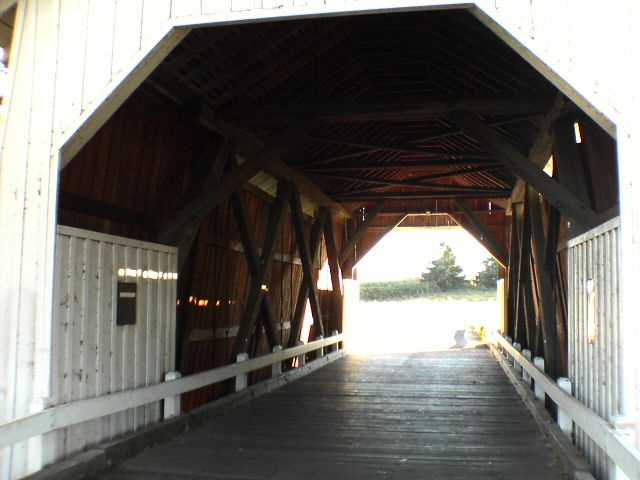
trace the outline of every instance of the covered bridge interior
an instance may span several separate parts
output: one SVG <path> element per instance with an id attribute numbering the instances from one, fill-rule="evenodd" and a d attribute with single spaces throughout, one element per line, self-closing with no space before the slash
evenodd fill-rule
<path id="1" fill-rule="evenodd" d="M 354 266 L 386 233 L 398 225 L 431 226 L 440 215 L 448 215 L 476 237 L 505 268 L 507 332 L 524 347 L 545 358 L 547 373 L 553 378 L 567 374 L 567 240 L 618 215 L 618 184 L 615 139 L 466 9 L 310 18 L 210 26 L 193 29 L 59 173 L 58 224 L 178 247 L 176 370 L 186 375 L 234 362 L 239 352 L 257 356 L 279 346 L 293 346 L 300 339 L 305 308 L 309 300 L 314 322 L 307 339 L 342 330 L 341 278 L 351 278 Z M 183 409 L 194 408 L 225 393 L 221 383 L 183 395 Z M 326 264 L 331 272 L 333 291 L 318 291 L 316 281 L 319 269 Z M 138 273 L 124 271 L 123 278 L 134 283 Z M 67 382 L 82 382 L 82 377 L 70 376 Z"/>

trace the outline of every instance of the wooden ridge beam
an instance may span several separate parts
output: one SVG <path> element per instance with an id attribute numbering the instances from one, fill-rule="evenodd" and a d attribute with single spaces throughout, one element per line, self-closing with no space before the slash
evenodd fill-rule
<path id="1" fill-rule="evenodd" d="M 481 115 L 494 114 L 522 114 L 543 113 L 547 111 L 552 100 L 548 98 L 498 97 L 500 98 L 453 98 L 428 102 L 392 101 L 373 103 L 345 105 L 346 104 L 298 104 L 239 107 L 226 109 L 222 112 L 223 116 L 236 124 L 253 126 L 276 122 L 288 122 L 312 116 L 320 121 L 329 122 L 348 122 L 408 120 L 421 120 L 439 117 L 455 111 L 466 111 Z"/>
<path id="2" fill-rule="evenodd" d="M 578 222 L 586 229 L 597 225 L 599 219 L 597 214 L 585 203 L 556 181 L 544 173 L 541 168 L 534 164 L 516 148 L 493 131 L 487 126 L 467 112 L 454 112 L 449 117 L 468 134 L 477 140 L 483 148 L 493 154 L 495 158 L 503 163 L 518 176 L 524 179 L 543 195 L 553 206 Z"/>
<path id="3" fill-rule="evenodd" d="M 500 264 L 506 267 L 508 264 L 508 253 L 483 222 L 478 217 L 472 209 L 462 199 L 456 199 L 454 204 L 461 210 L 464 217 L 467 221 L 463 221 L 467 230 L 469 230 L 472 234 L 492 255 Z"/>

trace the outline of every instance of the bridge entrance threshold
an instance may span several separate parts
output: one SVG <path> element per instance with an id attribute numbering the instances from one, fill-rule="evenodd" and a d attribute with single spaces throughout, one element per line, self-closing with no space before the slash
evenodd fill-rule
<path id="1" fill-rule="evenodd" d="M 375 356 L 348 356 L 233 410 L 163 444 L 156 446 L 90 478 L 94 480 L 157 479 L 404 479 L 569 479 L 549 438 L 540 430 L 501 368 L 487 348 Z"/>

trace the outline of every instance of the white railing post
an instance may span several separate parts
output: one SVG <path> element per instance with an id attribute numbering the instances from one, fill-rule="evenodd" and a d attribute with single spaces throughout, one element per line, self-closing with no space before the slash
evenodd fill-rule
<path id="1" fill-rule="evenodd" d="M 513 366 L 514 368 L 519 374 L 521 377 L 523 371 L 522 367 L 518 361 L 517 360 L 515 356 L 513 358 Z M 519 342 L 515 342 L 514 341 L 513 346 L 515 350 L 521 353 L 522 348 L 520 343 Z"/>
<path id="2" fill-rule="evenodd" d="M 303 367 L 305 366 L 306 360 L 306 354 L 303 353 L 297 357 L 298 359 L 298 368 Z M 305 344 L 302 340 L 298 340 L 296 343 L 296 346 L 301 346 Z"/>
<path id="3" fill-rule="evenodd" d="M 338 343 L 336 343 L 332 345 L 332 351 L 338 351 L 339 349 Z M 334 330 L 336 329 L 332 330 L 331 335 L 333 337 L 338 335 L 339 334 L 338 330 Z"/>
<path id="4" fill-rule="evenodd" d="M 634 422 L 623 415 L 614 415 L 610 421 L 617 433 L 632 441 L 634 430 Z M 615 464 L 612 460 L 609 472 L 609 476 L 610 480 L 630 480 L 630 477 L 623 472 L 619 465 Z"/>
<path id="5" fill-rule="evenodd" d="M 272 364 L 272 378 L 274 378 L 278 376 L 282 373 L 282 362 L 278 361 Z M 283 349 L 283 347 L 279 345 L 273 347 L 272 352 L 273 353 L 281 352 Z"/>
<path id="6" fill-rule="evenodd" d="M 236 392 L 246 389 L 248 385 L 248 373 L 240 373 L 235 376 L 236 380 L 235 387 Z M 250 358 L 247 353 L 241 353 L 237 355 L 236 364 L 240 364 L 246 361 Z"/>
<path id="7" fill-rule="evenodd" d="M 324 347 L 320 347 L 317 351 L 318 351 L 317 358 L 325 356 L 324 355 Z M 319 335 L 316 337 L 316 341 L 323 340 L 324 338 L 324 336 L 323 335 Z"/>
<path id="8" fill-rule="evenodd" d="M 523 368 L 522 371 L 523 380 L 528 384 L 531 389 L 531 376 L 526 369 Z M 522 349 L 522 354 L 527 360 L 531 361 L 532 359 L 532 354 L 530 350 L 528 349 Z"/>
<path id="9" fill-rule="evenodd" d="M 504 351 L 507 361 L 507 363 L 513 364 L 513 358 L 505 348 L 505 353 Z M 506 336 L 505 339 L 510 345 L 513 345 L 513 341 L 511 337 L 510 336 Z"/>
<path id="10" fill-rule="evenodd" d="M 164 409 L 163 418 L 166 419 L 176 416 L 179 416 L 181 412 L 180 395 L 177 395 L 172 397 L 168 397 L 164 399 Z M 167 382 L 173 381 L 181 378 L 180 372 L 174 371 L 165 373 L 164 381 Z"/>
<path id="11" fill-rule="evenodd" d="M 557 420 L 558 424 L 561 429 L 567 436 L 571 438 L 573 433 L 573 419 L 565 412 L 558 406 L 557 416 Z M 561 377 L 556 381 L 559 387 L 570 395 L 572 395 L 572 387 L 571 380 L 566 377 Z"/>
<path id="12" fill-rule="evenodd" d="M 42 434 L 29 439 L 27 443 L 27 469 L 29 474 L 39 471 L 46 465 L 54 461 L 54 446 L 51 441 L 50 434 Z M 44 398 L 35 398 L 30 403 L 30 414 L 38 413 L 53 406 L 53 402 L 51 398 L 46 397 Z"/>
<path id="13" fill-rule="evenodd" d="M 545 391 L 539 383 L 534 381 L 534 392 L 536 397 L 544 404 L 545 402 Z M 538 370 L 544 373 L 544 358 L 540 357 L 534 357 L 534 364 Z"/>

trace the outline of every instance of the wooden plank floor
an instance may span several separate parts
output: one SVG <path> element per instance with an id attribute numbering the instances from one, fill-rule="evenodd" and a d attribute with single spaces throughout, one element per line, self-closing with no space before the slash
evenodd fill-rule
<path id="1" fill-rule="evenodd" d="M 330 479 L 565 479 L 560 462 L 522 403 L 498 364 L 487 349 L 466 349 L 414 354 L 370 357 L 346 357 L 187 433 L 138 455 L 120 465 L 91 478 L 97 480 L 136 479 Z"/>

